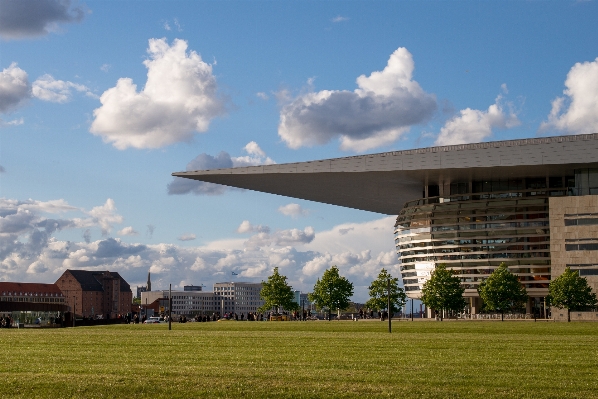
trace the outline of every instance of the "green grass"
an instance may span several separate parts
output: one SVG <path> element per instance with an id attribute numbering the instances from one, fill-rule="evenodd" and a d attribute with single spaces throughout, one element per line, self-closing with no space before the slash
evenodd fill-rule
<path id="1" fill-rule="evenodd" d="M 508 322 L 393 322 L 393 334 L 387 333 L 387 322 L 321 322 L 230 322 L 173 324 L 173 331 L 168 331 L 167 325 L 130 325 L 50 329 L 0 330 L 0 397 L 27 398 L 204 397 L 343 397 L 474 398 L 485 397 L 540 398 L 598 398 L 598 323 Z"/>

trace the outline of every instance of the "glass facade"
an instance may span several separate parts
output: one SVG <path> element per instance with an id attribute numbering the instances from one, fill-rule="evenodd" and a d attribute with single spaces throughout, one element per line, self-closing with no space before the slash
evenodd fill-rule
<path id="1" fill-rule="evenodd" d="M 548 198 L 552 196 L 565 196 L 576 180 L 570 176 L 506 180 L 457 182 L 443 188 L 451 194 L 442 196 L 431 196 L 406 203 L 398 216 L 395 226 L 395 240 L 403 281 L 407 295 L 412 298 L 420 298 L 421 289 L 436 264 L 444 264 L 460 278 L 467 296 L 478 296 L 477 291 L 479 284 L 504 262 L 519 279 L 532 297 L 543 297 L 547 295 L 551 272 L 550 265 L 550 236 Z M 436 194 L 441 190 L 431 185 L 426 192 Z"/>

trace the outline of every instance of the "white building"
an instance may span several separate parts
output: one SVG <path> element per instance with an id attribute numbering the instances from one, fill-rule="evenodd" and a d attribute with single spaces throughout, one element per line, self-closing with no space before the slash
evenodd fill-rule
<path id="1" fill-rule="evenodd" d="M 247 315 L 249 312 L 256 313 L 259 307 L 263 306 L 264 302 L 260 297 L 262 287 L 262 283 L 234 282 L 223 282 L 214 284 L 214 291 L 215 299 L 220 302 L 221 314 L 228 313 L 237 313 L 240 317 L 241 313 Z"/>
<path id="2" fill-rule="evenodd" d="M 214 292 L 202 291 L 172 291 L 172 313 L 178 315 L 210 315 L 213 313 L 218 313 L 223 316 L 226 313 L 236 313 L 239 317 L 242 313 L 246 315 L 250 312 L 255 313 L 265 303 L 260 297 L 260 292 L 262 288 L 262 283 L 234 282 L 224 282 L 214 284 Z M 150 305 L 158 299 L 169 298 L 169 290 L 161 290 L 157 291 L 147 291 L 141 293 L 141 306 Z"/>

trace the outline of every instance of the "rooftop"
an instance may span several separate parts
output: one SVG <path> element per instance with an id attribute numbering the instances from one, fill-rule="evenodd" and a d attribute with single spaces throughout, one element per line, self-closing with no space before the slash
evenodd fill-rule
<path id="1" fill-rule="evenodd" d="M 173 173 L 172 176 L 187 178 L 234 187 L 337 205 L 391 215 L 398 214 L 404 203 L 421 197 L 424 185 L 445 184 L 455 181 L 540 177 L 571 175 L 576 168 L 598 167 L 598 133 L 581 135 L 561 136 L 433 147 L 303 162 L 222 169 L 190 171 Z"/>

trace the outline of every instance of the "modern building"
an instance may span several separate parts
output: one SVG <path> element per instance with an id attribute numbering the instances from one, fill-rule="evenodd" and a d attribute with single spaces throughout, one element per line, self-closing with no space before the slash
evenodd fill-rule
<path id="1" fill-rule="evenodd" d="M 250 312 L 255 313 L 264 302 L 260 299 L 261 283 L 233 282 L 215 283 L 213 292 L 180 290 L 172 291 L 172 313 L 176 315 L 194 316 L 195 315 L 210 315 L 214 313 L 222 315 L 226 313 L 235 313 L 239 316 L 242 314 L 246 315 Z M 169 290 L 161 290 L 159 291 L 143 292 L 141 299 L 141 306 L 145 307 L 163 299 L 168 299 L 170 294 Z M 168 311 L 166 306 L 164 310 Z"/>
<path id="2" fill-rule="evenodd" d="M 469 311 L 476 314 L 482 305 L 476 288 L 500 263 L 505 262 L 526 288 L 531 297 L 526 310 L 536 307 L 542 312 L 550 281 L 561 274 L 566 267 L 576 270 L 587 279 L 594 291 L 598 292 L 598 134 L 590 134 L 515 140 L 434 147 L 306 162 L 172 173 L 175 176 L 397 216 L 395 227 L 395 241 L 405 290 L 410 298 L 419 298 L 423 284 L 437 264 L 444 263 L 458 275 L 469 299 Z"/>
<path id="3" fill-rule="evenodd" d="M 77 270 L 66 270 L 55 283 L 64 295 L 69 311 L 73 312 L 77 317 L 92 318 L 98 317 L 112 319 L 131 312 L 132 294 L 130 286 L 117 272 Z"/>
<path id="4" fill-rule="evenodd" d="M 197 315 L 209 315 L 220 312 L 220 302 L 216 300 L 214 293 L 204 291 L 172 290 L 172 313 L 176 315 L 194 316 Z M 162 301 L 169 298 L 170 290 L 153 291 L 143 292 L 141 298 L 141 305 L 143 309 L 148 307 L 157 301 L 161 303 L 159 309 L 164 309 L 160 312 L 168 312 L 168 301 Z"/>
<path id="5" fill-rule="evenodd" d="M 63 294 L 56 284 L 29 283 L 9 282 L 0 282 L 0 317 L 10 316 L 14 320 L 22 323 L 33 324 L 37 320 L 42 323 L 53 323 L 55 319 L 61 317 L 68 309 Z"/>
<path id="6" fill-rule="evenodd" d="M 256 313 L 261 306 L 265 303 L 260 297 L 262 287 L 262 283 L 236 282 L 223 282 L 214 284 L 214 293 L 216 300 L 220 302 L 221 314 L 228 313 L 237 313 L 238 315 L 252 313 Z"/>

